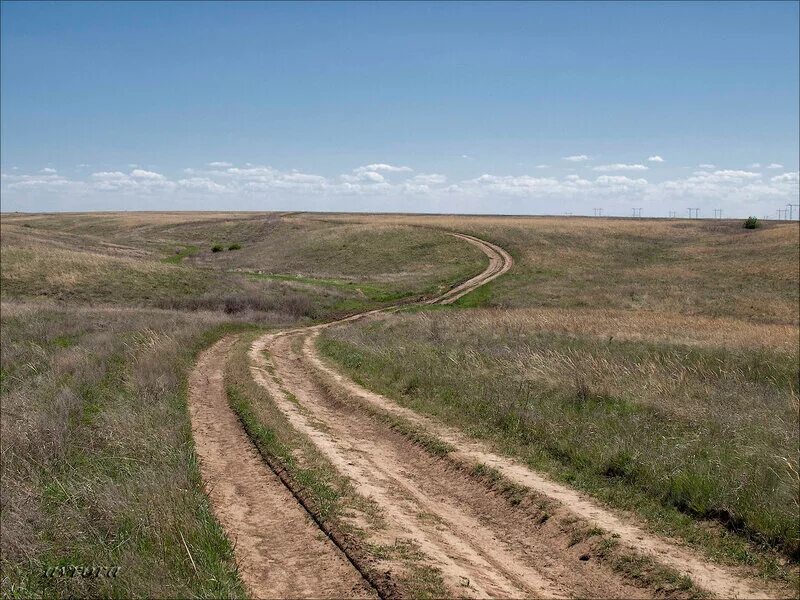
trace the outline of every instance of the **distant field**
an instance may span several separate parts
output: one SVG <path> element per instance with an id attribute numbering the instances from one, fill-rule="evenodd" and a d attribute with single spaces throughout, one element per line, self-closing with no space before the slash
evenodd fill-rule
<path id="1" fill-rule="evenodd" d="M 466 231 L 499 243 L 511 252 L 516 262 L 511 272 L 460 300 L 455 306 L 377 317 L 325 330 L 319 348 L 358 381 L 417 410 L 430 413 L 496 445 L 499 449 L 619 507 L 638 511 L 656 530 L 683 537 L 720 559 L 735 562 L 760 562 L 764 573 L 781 572 L 785 560 L 798 561 L 798 359 L 798 227 L 786 223 L 748 232 L 737 222 L 649 221 L 551 218 L 532 219 L 438 217 L 425 222 Z M 396 222 L 415 223 L 418 217 L 398 216 Z"/>
<path id="2" fill-rule="evenodd" d="M 97 213 L 82 215 L 34 216 L 5 214 L 2 219 L 2 297 L 100 304 L 113 304 L 233 312 L 249 311 L 257 320 L 267 314 L 291 320 L 299 317 L 318 318 L 442 289 L 478 270 L 484 259 L 479 252 L 438 231 L 400 225 L 353 225 L 302 217 L 244 213 L 221 214 Z"/>

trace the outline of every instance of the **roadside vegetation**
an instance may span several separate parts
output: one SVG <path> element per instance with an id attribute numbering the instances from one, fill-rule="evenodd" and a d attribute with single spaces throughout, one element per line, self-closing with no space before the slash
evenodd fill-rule
<path id="1" fill-rule="evenodd" d="M 198 350 L 232 325 L 219 317 L 188 318 L 177 313 L 136 310 L 96 310 L 73 307 L 33 307 L 29 305 L 4 303 L 2 311 L 2 531 L 2 597 L 54 597 L 99 596 L 132 597 L 245 596 L 233 560 L 232 548 L 214 518 L 200 481 L 185 403 L 185 374 Z M 120 567 L 117 577 L 45 577 L 46 570 L 70 565 Z"/>
<path id="2" fill-rule="evenodd" d="M 512 272 L 456 302 L 456 308 L 426 308 L 354 322 L 324 330 L 319 349 L 358 382 L 416 410 L 433 415 L 558 478 L 592 494 L 611 505 L 639 513 L 655 531 L 681 537 L 723 562 L 757 565 L 763 576 L 795 580 L 800 553 L 798 510 L 798 317 L 797 228 L 769 226 L 749 233 L 738 223 L 683 224 L 672 236 L 669 223 L 552 219 L 512 220 L 477 218 L 464 220 L 464 230 L 494 241 L 511 250 L 516 262 Z"/>

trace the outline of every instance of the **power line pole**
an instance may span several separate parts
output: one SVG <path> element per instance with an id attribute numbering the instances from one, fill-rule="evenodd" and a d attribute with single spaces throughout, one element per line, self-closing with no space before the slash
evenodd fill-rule
<path id="1" fill-rule="evenodd" d="M 793 207 L 798 207 L 798 211 L 800 214 L 800 204 L 793 204 L 789 203 L 791 204 L 787 204 L 787 206 L 789 210 L 789 214 L 788 219 L 791 220 L 793 219 Z"/>
<path id="2" fill-rule="evenodd" d="M 677 216 L 677 215 L 676 211 L 669 211 L 669 217 L 667 218 L 676 218 Z"/>
<path id="3" fill-rule="evenodd" d="M 598 217 L 599 215 L 601 218 L 603 209 L 601 208 L 595 208 L 593 209 L 594 213 L 594 216 Z"/>
<path id="4" fill-rule="evenodd" d="M 689 218 L 697 218 L 699 217 L 699 208 L 688 208 L 689 216 Z M 694 217 L 693 216 L 694 213 Z"/>
<path id="5" fill-rule="evenodd" d="M 787 212 L 787 209 L 777 209 L 777 219 L 779 220 L 783 220 L 781 215 L 783 214 L 784 215 L 783 217 L 784 219 Z"/>
<path id="6" fill-rule="evenodd" d="M 721 219 L 722 211 L 721 209 L 714 209 L 715 218 L 720 219 Z"/>
<path id="7" fill-rule="evenodd" d="M 634 218 L 641 217 L 641 214 L 642 208 L 633 208 L 633 216 Z"/>

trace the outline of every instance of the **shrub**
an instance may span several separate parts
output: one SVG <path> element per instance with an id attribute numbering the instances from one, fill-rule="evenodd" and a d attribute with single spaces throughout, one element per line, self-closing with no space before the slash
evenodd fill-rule
<path id="1" fill-rule="evenodd" d="M 223 246 L 220 244 L 215 244 L 211 249 L 213 253 L 219 252 L 224 250 Z"/>
<path id="2" fill-rule="evenodd" d="M 228 250 L 232 251 L 241 249 L 241 245 L 238 243 L 234 243 L 230 245 L 229 244 Z"/>
<path id="3" fill-rule="evenodd" d="M 307 297 L 298 293 L 287 293 L 279 295 L 271 295 L 255 292 L 234 292 L 230 293 L 212 293 L 203 295 L 167 298 L 156 301 L 155 305 L 160 308 L 179 310 L 196 311 L 205 310 L 225 313 L 231 315 L 239 314 L 246 311 L 263 312 L 274 312 L 286 314 L 297 317 L 304 316 L 313 318 L 317 316 L 313 302 Z"/>
<path id="4" fill-rule="evenodd" d="M 743 227 L 747 229 L 755 229 L 760 227 L 761 225 L 760 221 L 756 217 L 750 216 L 744 221 Z"/>

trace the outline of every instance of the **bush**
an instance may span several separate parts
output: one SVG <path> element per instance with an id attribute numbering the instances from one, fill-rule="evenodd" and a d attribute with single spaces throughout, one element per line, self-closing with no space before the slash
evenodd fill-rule
<path id="1" fill-rule="evenodd" d="M 744 228 L 749 229 L 755 229 L 760 227 L 761 225 L 760 221 L 755 217 L 751 216 L 746 219 L 743 225 Z"/>
<path id="2" fill-rule="evenodd" d="M 218 252 L 223 251 L 224 247 L 220 244 L 215 244 L 211 249 L 214 253 Z"/>
<path id="3" fill-rule="evenodd" d="M 234 243 L 230 245 L 229 244 L 228 250 L 232 251 L 241 249 L 241 245 L 238 243 Z"/>
<path id="4" fill-rule="evenodd" d="M 204 310 L 225 313 L 233 316 L 247 311 L 262 312 L 273 312 L 287 314 L 296 317 L 302 316 L 315 318 L 317 314 L 313 302 L 307 297 L 298 293 L 290 293 L 270 295 L 258 292 L 233 292 L 169 298 L 156 301 L 155 305 L 160 308 L 168 309 L 194 311 Z"/>

